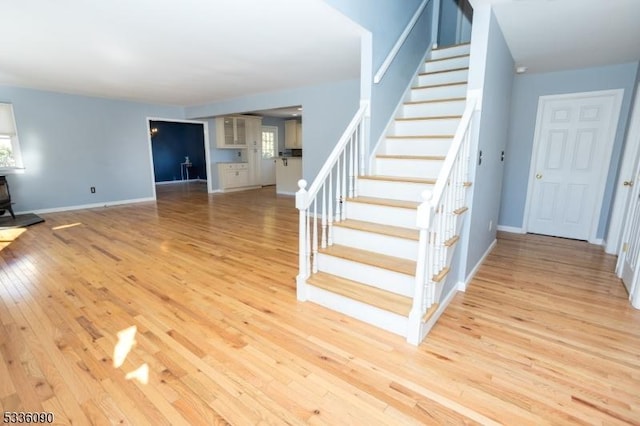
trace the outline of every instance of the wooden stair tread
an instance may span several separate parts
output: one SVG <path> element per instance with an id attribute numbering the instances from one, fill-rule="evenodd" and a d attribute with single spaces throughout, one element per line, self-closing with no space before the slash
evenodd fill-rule
<path id="1" fill-rule="evenodd" d="M 419 117 L 397 118 L 396 117 L 395 121 L 421 121 L 432 120 L 453 119 L 460 119 L 463 117 L 460 115 L 443 115 L 445 116 L 441 116 Z"/>
<path id="2" fill-rule="evenodd" d="M 430 156 L 408 155 L 396 155 L 384 154 L 380 154 L 375 156 L 377 157 L 375 158 L 391 159 L 414 160 L 428 160 L 441 161 L 445 160 L 446 156 Z"/>
<path id="3" fill-rule="evenodd" d="M 468 70 L 470 68 L 468 67 L 461 67 L 457 68 L 444 70 L 425 72 L 419 73 L 418 76 L 423 76 L 435 74 L 439 74 L 448 72 L 452 72 Z"/>
<path id="4" fill-rule="evenodd" d="M 402 208 L 409 209 L 417 209 L 420 203 L 418 202 L 399 200 L 381 198 L 371 197 L 359 196 L 355 198 L 347 198 L 346 201 L 369 204 L 382 205 L 392 207 Z"/>
<path id="5" fill-rule="evenodd" d="M 414 183 L 423 184 L 428 184 L 432 185 L 436 183 L 436 179 L 429 179 L 406 177 L 389 176 L 381 175 L 372 175 L 368 176 L 359 176 L 359 179 L 363 179 L 383 181 L 398 182 Z"/>
<path id="6" fill-rule="evenodd" d="M 349 219 L 339 222 L 334 222 L 334 227 L 341 227 L 390 236 L 395 237 L 418 241 L 419 239 L 419 231 L 416 229 L 410 229 L 406 228 L 363 221 L 351 219 Z"/>
<path id="7" fill-rule="evenodd" d="M 361 302 L 399 315 L 407 317 L 411 309 L 412 300 L 406 297 L 373 287 L 337 276 L 322 272 L 318 272 L 307 279 L 307 283 L 314 286 Z"/>
<path id="8" fill-rule="evenodd" d="M 378 267 L 392 271 L 412 276 L 415 276 L 416 265 L 415 261 L 377 253 L 365 250 L 335 244 L 319 250 L 320 253 L 372 266 Z"/>
<path id="9" fill-rule="evenodd" d="M 412 90 L 418 89 L 419 90 L 424 89 L 441 87 L 454 86 L 464 85 L 468 84 L 467 81 L 460 81 L 462 82 L 445 83 L 430 85 L 418 86 L 412 87 Z"/>
<path id="10" fill-rule="evenodd" d="M 407 101 L 402 104 L 407 105 L 423 104 L 430 103 L 449 102 L 453 102 L 466 101 L 466 97 L 458 97 L 454 98 L 444 98 L 432 100 Z"/>

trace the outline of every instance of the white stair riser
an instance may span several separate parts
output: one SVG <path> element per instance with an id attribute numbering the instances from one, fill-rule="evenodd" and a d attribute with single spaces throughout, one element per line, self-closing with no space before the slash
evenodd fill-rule
<path id="1" fill-rule="evenodd" d="M 452 138 L 407 138 L 403 139 L 389 138 L 385 140 L 383 149 L 381 151 L 382 154 L 395 155 L 417 155 L 422 156 L 437 155 L 444 156 L 447 154 L 452 142 Z"/>
<path id="2" fill-rule="evenodd" d="M 420 202 L 422 201 L 421 195 L 424 190 L 433 190 L 433 185 L 405 182 L 383 181 L 378 180 L 360 179 L 358 192 L 361 196 L 365 196 L 379 198 L 388 198 L 398 200 L 404 200 Z"/>
<path id="3" fill-rule="evenodd" d="M 445 84 L 461 82 L 466 82 L 468 78 L 468 69 L 461 69 L 459 70 L 455 70 L 443 72 L 439 72 L 432 74 L 426 74 L 418 76 L 418 85 L 420 86 L 441 84 Z"/>
<path id="4" fill-rule="evenodd" d="M 384 176 L 407 177 L 431 179 L 435 179 L 437 178 L 444 160 L 416 160 L 402 159 L 376 158 L 376 172 Z"/>
<path id="5" fill-rule="evenodd" d="M 378 205 L 374 204 L 360 203 L 347 201 L 347 218 L 395 226 L 406 227 L 404 228 L 416 229 L 416 210 Z"/>
<path id="6" fill-rule="evenodd" d="M 466 97 L 467 88 L 467 84 L 458 84 L 454 85 L 420 88 L 415 88 L 411 90 L 410 97 L 410 101 L 417 101 L 438 100 L 454 98 Z"/>
<path id="7" fill-rule="evenodd" d="M 435 59 L 448 58 L 448 57 L 469 54 L 470 50 L 470 44 L 465 44 L 451 47 L 436 49 L 431 51 L 430 55 L 431 59 Z"/>
<path id="8" fill-rule="evenodd" d="M 390 132 L 393 135 L 423 135 L 427 134 L 450 135 L 454 135 L 460 121 L 460 118 L 436 118 L 424 120 L 422 119 L 402 120 L 396 120 Z"/>
<path id="9" fill-rule="evenodd" d="M 307 285 L 307 292 L 308 300 L 325 307 L 395 334 L 406 337 L 408 323 L 406 318 L 394 313 L 383 310 L 325 290 L 311 285 Z"/>
<path id="10" fill-rule="evenodd" d="M 427 72 L 442 71 L 460 68 L 468 67 L 469 63 L 469 56 L 464 56 L 462 57 L 456 57 L 448 59 L 441 60 L 429 61 L 425 62 L 422 72 Z"/>
<path id="11" fill-rule="evenodd" d="M 387 291 L 404 296 L 409 297 L 413 297 L 413 288 L 415 281 L 415 277 L 360 263 L 341 258 L 318 253 L 318 270 L 322 272 L 326 272 L 337 276 L 365 284 Z"/>
<path id="12" fill-rule="evenodd" d="M 417 241 L 380 234 L 338 226 L 333 226 L 333 242 L 340 245 L 359 249 L 415 261 L 417 257 L 418 244 Z"/>
<path id="13" fill-rule="evenodd" d="M 464 112 L 466 101 L 464 100 L 459 100 L 457 101 L 450 101 L 434 102 L 410 104 L 404 104 L 402 108 L 401 115 L 402 118 L 433 117 L 435 116 L 456 115 L 462 115 Z"/>

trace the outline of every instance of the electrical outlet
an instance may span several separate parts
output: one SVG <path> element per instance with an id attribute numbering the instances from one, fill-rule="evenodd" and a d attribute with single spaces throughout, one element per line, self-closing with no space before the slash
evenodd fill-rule
<path id="1" fill-rule="evenodd" d="M 92 186 L 91 188 L 90 186 L 90 192 L 92 193 L 96 193 L 96 188 Z"/>
<path id="2" fill-rule="evenodd" d="M 489 231 L 492 231 L 493 227 L 493 223 L 491 219 L 489 222 Z"/>

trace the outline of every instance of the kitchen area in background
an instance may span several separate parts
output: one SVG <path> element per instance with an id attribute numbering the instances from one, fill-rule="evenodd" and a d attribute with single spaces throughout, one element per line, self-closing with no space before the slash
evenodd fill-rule
<path id="1" fill-rule="evenodd" d="M 275 185 L 276 194 L 294 195 L 298 188 L 297 183 L 302 177 L 302 107 L 297 105 L 289 107 L 250 112 L 219 117 L 215 117 L 215 129 L 216 149 L 212 156 L 213 170 L 217 170 L 219 192 L 226 192 L 253 189 L 265 186 Z"/>

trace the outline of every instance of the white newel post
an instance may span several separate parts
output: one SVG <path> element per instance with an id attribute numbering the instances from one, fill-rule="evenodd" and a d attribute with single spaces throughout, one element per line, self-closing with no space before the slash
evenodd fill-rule
<path id="1" fill-rule="evenodd" d="M 422 340 L 421 330 L 422 318 L 429 306 L 425 303 L 426 283 L 430 281 L 430 277 L 427 265 L 427 253 L 429 241 L 429 230 L 432 214 L 432 207 L 430 202 L 432 195 L 430 191 L 426 190 L 422 192 L 422 203 L 418 206 L 417 213 L 416 223 L 419 230 L 419 242 L 418 251 L 412 308 L 409 315 L 408 321 L 407 342 L 417 346 Z"/>
<path id="2" fill-rule="evenodd" d="M 309 254 L 307 252 L 309 246 L 308 241 L 309 236 L 307 234 L 307 193 L 306 189 L 307 183 L 304 179 L 298 180 L 299 191 L 296 192 L 296 200 L 295 198 L 296 207 L 299 211 L 299 273 L 296 280 L 297 288 L 297 299 L 300 301 L 307 301 L 307 287 L 306 280 L 309 276 L 309 272 L 307 269 L 308 264 L 307 259 Z"/>

